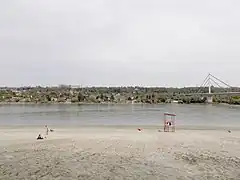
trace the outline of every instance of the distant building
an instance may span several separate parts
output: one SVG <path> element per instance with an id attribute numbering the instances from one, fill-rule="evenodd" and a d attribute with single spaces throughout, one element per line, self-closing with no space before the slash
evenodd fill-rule
<path id="1" fill-rule="evenodd" d="M 57 87 L 62 88 L 71 88 L 71 85 L 67 85 L 61 84 Z"/>
<path id="2" fill-rule="evenodd" d="M 71 85 L 72 90 L 73 89 L 76 89 L 81 88 L 81 85 Z"/>

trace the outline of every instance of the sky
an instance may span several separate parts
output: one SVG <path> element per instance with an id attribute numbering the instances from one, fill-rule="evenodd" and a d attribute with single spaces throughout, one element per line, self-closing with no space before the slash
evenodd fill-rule
<path id="1" fill-rule="evenodd" d="M 181 87 L 201 85 L 206 76 L 210 73 L 226 82 L 232 86 L 240 86 L 240 10 L 240 0 L 203 0 L 199 1 L 187 0 L 83 0 L 43 0 L 39 1 L 27 0 L 8 0 L 0 2 L 0 86 L 31 86 L 40 85 L 44 86 L 64 84 L 87 86 L 156 86 Z"/>

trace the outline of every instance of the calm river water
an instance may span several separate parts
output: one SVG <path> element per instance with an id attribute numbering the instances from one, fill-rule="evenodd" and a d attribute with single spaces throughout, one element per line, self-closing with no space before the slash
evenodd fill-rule
<path id="1" fill-rule="evenodd" d="M 163 113 L 166 112 L 176 113 L 177 117 L 177 124 L 185 126 L 233 126 L 240 127 L 240 106 L 216 105 L 188 105 L 169 104 L 165 105 L 79 105 L 81 106 L 73 105 L 0 105 L 0 125 L 10 125 L 14 124 L 20 125 L 24 124 L 31 125 L 40 125 L 44 124 L 55 125 L 157 125 L 162 124 L 163 118 Z"/>

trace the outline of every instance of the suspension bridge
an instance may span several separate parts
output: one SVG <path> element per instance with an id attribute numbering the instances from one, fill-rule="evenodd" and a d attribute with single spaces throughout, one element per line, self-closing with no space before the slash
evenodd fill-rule
<path id="1" fill-rule="evenodd" d="M 197 95 L 202 96 L 207 98 L 207 102 L 210 103 L 214 102 L 213 101 L 213 96 L 220 95 L 230 95 L 228 96 L 235 95 L 240 95 L 240 91 L 233 91 L 234 88 L 225 82 L 209 73 L 201 85 L 196 93 L 192 93 L 186 94 L 183 95 L 190 96 Z M 216 87 L 222 90 L 221 92 L 214 92 L 211 90 L 215 87 Z M 208 90 L 208 92 L 205 92 L 207 86 Z"/>

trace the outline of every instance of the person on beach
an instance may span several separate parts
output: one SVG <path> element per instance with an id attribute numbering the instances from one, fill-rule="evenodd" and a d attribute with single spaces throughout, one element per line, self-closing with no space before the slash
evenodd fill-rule
<path id="1" fill-rule="evenodd" d="M 164 131 L 169 131 L 169 129 L 172 124 L 170 121 L 167 121 L 165 126 L 164 127 Z"/>
<path id="2" fill-rule="evenodd" d="M 46 138 L 49 132 L 49 129 L 47 125 L 45 125 L 46 131 L 45 138 Z"/>
<path id="3" fill-rule="evenodd" d="M 37 138 L 37 140 L 43 139 L 43 138 L 40 133 Z"/>

